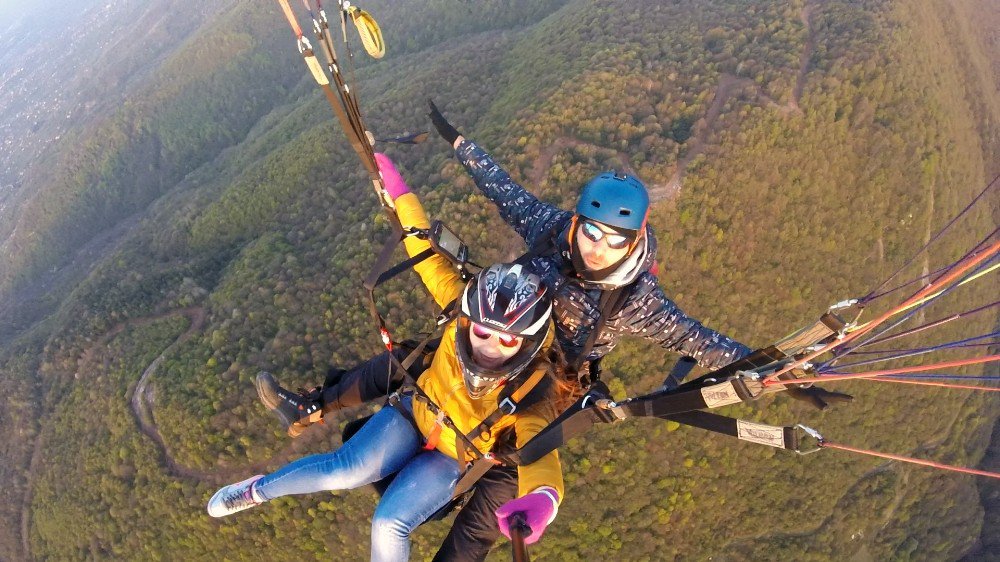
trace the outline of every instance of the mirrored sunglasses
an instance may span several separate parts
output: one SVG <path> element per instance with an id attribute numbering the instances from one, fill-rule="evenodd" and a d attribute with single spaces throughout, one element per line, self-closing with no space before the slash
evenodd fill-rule
<path id="1" fill-rule="evenodd" d="M 605 232 L 592 222 L 584 221 L 582 225 L 583 234 L 592 242 L 597 243 L 603 239 L 608 247 L 612 249 L 622 249 L 626 247 L 633 241 L 634 237 L 625 235 Z"/>
<path id="2" fill-rule="evenodd" d="M 493 331 L 473 322 L 471 332 L 478 338 L 482 340 L 489 340 L 492 336 L 496 336 L 503 347 L 511 348 L 517 346 L 522 339 L 518 336 L 501 332 Z"/>

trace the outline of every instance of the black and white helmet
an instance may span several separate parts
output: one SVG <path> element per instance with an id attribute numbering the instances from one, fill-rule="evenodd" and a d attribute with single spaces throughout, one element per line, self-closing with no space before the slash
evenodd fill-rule
<path id="1" fill-rule="evenodd" d="M 479 272 L 467 285 L 462 296 L 456 339 L 457 357 L 462 369 L 465 385 L 470 396 L 477 399 L 489 393 L 505 381 L 520 374 L 536 356 L 549 333 L 552 302 L 550 293 L 539 277 L 519 264 L 495 264 Z M 472 322 L 499 332 L 515 335 L 524 340 L 519 350 L 498 368 L 490 369 L 477 364 L 472 355 L 471 330 Z"/>

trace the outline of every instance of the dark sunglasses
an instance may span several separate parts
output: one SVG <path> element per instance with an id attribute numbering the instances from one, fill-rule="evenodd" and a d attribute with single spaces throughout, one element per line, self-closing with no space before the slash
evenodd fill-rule
<path id="1" fill-rule="evenodd" d="M 606 232 L 590 221 L 583 221 L 581 225 L 584 236 L 592 242 L 597 243 L 604 239 L 607 246 L 612 249 L 621 249 L 625 248 L 635 239 L 635 235 L 626 235 Z"/>
<path id="2" fill-rule="evenodd" d="M 489 340 L 491 337 L 496 336 L 503 347 L 511 348 L 515 347 L 520 343 L 521 339 L 519 336 L 500 332 L 491 331 L 475 323 L 472 323 L 472 333 L 478 338 L 484 340 Z"/>

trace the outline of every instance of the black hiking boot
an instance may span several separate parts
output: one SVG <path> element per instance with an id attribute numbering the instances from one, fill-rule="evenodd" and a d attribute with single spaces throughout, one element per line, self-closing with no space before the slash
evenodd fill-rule
<path id="1" fill-rule="evenodd" d="M 281 387 L 270 373 L 261 371 L 255 379 L 255 386 L 259 397 L 264 406 L 277 416 L 290 437 L 294 438 L 299 436 L 309 425 L 321 421 L 323 414 L 320 396 L 319 387 L 307 392 L 301 389 L 297 392 L 293 392 Z"/>

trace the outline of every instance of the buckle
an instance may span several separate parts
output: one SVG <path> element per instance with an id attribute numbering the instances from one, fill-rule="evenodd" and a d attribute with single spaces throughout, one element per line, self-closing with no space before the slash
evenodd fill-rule
<path id="1" fill-rule="evenodd" d="M 595 403 L 595 411 L 604 423 L 616 422 L 628 417 L 621 405 L 608 398 L 600 398 Z"/>
<path id="2" fill-rule="evenodd" d="M 512 415 L 517 409 L 517 404 L 511 400 L 512 399 L 508 396 L 498 404 L 498 409 L 504 412 L 505 415 Z M 509 406 L 509 411 L 504 408 Z"/>

